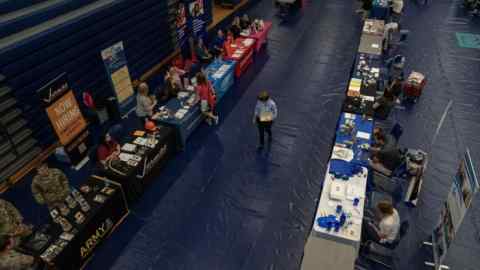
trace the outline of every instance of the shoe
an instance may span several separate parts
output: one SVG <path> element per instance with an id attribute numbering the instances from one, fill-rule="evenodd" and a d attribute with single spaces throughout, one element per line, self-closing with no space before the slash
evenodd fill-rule
<path id="1" fill-rule="evenodd" d="M 218 125 L 219 123 L 219 116 L 215 116 L 214 121 L 215 125 Z"/>
<path id="2" fill-rule="evenodd" d="M 206 123 L 210 126 L 212 126 L 212 120 L 208 118 L 206 119 Z"/>

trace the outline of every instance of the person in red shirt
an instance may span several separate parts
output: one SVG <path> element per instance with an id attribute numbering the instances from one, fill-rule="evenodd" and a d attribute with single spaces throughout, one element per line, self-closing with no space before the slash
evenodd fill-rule
<path id="1" fill-rule="evenodd" d="M 196 75 L 197 85 L 195 89 L 197 93 L 197 97 L 200 102 L 201 112 L 206 118 L 207 123 L 210 125 L 212 124 L 212 121 L 217 125 L 219 121 L 219 117 L 213 113 L 215 112 L 216 96 L 214 90 L 210 83 L 204 74 L 200 72 Z"/>
<path id="2" fill-rule="evenodd" d="M 120 153 L 120 145 L 113 139 L 109 133 L 107 133 L 103 136 L 102 136 L 100 144 L 97 149 L 97 158 L 100 163 L 105 166 L 109 160 L 116 159 Z"/>

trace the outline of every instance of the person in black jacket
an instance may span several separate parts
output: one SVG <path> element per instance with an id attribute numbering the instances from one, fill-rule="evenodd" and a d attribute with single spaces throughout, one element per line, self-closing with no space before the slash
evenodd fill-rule
<path id="1" fill-rule="evenodd" d="M 370 12 L 373 6 L 373 0 L 361 0 L 362 4 L 361 9 L 357 10 L 357 14 L 358 13 L 362 15 L 362 20 L 364 20 L 368 18 L 370 14 Z"/>

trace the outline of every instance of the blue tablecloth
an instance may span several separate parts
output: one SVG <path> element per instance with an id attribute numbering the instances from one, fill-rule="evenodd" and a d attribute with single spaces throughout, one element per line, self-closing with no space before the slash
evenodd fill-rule
<path id="1" fill-rule="evenodd" d="M 208 65 L 205 71 L 208 78 L 216 92 L 217 98 L 217 102 L 221 100 L 227 91 L 233 86 L 234 82 L 234 73 L 236 62 L 227 60 L 217 60 Z M 228 68 L 225 72 L 221 77 L 217 78 L 213 76 L 218 69 L 224 65 L 228 66 Z"/>
<path id="2" fill-rule="evenodd" d="M 171 117 L 166 119 L 157 119 L 156 122 L 173 126 L 177 129 L 180 143 L 184 147 L 188 138 L 193 131 L 200 125 L 203 119 L 203 115 L 201 114 L 200 107 L 199 103 L 191 107 L 181 120 L 174 117 L 174 115 L 178 109 L 182 108 L 183 104 L 187 98 L 183 99 L 179 99 L 175 98 L 170 100 L 165 106 L 171 113 Z"/>
<path id="3" fill-rule="evenodd" d="M 361 147 L 362 144 L 367 144 L 371 145 L 373 138 L 373 133 L 374 123 L 372 119 L 363 119 L 363 117 L 359 115 L 355 115 L 354 124 L 354 128 L 352 132 L 348 133 L 343 132 L 341 127 L 346 123 L 346 114 L 342 113 L 340 117 L 339 122 L 337 126 L 335 142 L 337 144 L 343 144 L 353 150 L 354 154 L 353 160 L 350 162 L 359 165 L 368 167 L 368 160 L 369 154 L 368 150 L 362 150 Z M 364 132 L 370 134 L 370 138 L 368 139 L 357 138 L 357 132 Z"/>

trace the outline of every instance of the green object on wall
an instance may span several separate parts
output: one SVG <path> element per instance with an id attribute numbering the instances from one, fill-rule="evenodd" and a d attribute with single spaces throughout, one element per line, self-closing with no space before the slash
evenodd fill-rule
<path id="1" fill-rule="evenodd" d="M 480 49 L 480 35 L 475 34 L 467 33 L 456 32 L 456 36 L 459 46 L 463 48 L 469 48 Z"/>

